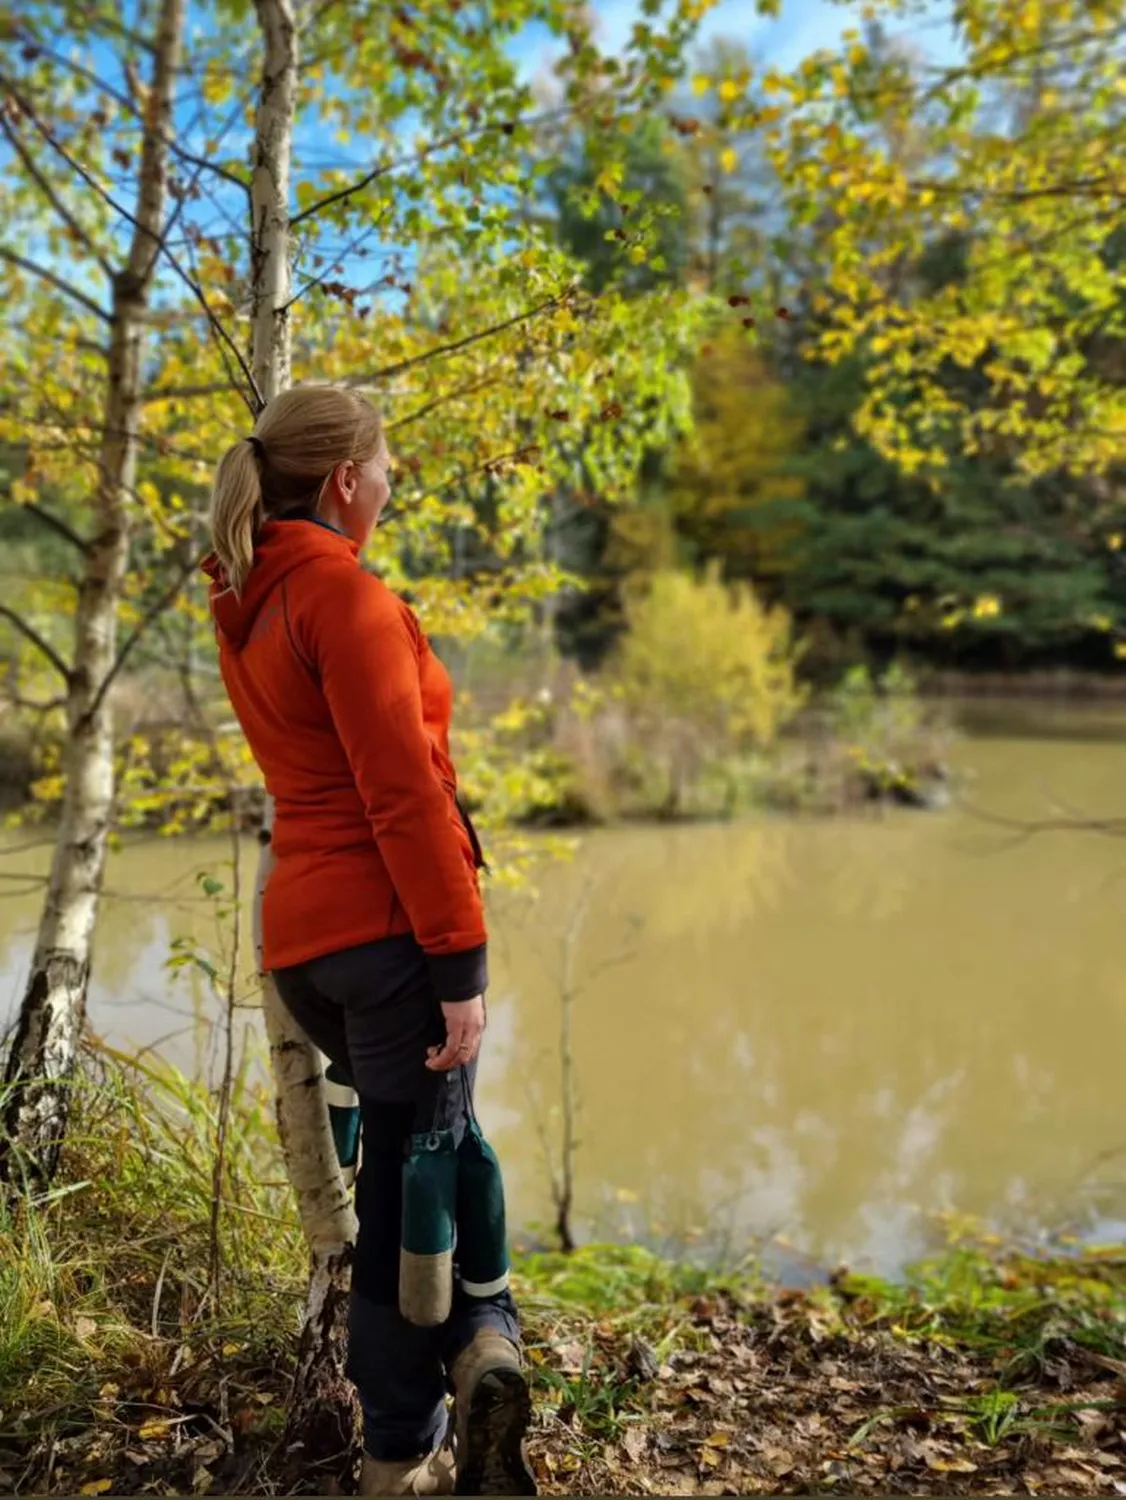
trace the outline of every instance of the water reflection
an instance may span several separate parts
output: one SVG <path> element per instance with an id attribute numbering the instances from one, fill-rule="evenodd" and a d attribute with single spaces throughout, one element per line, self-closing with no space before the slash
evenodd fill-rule
<path id="1" fill-rule="evenodd" d="M 891 1269 L 922 1247 L 926 1213 L 949 1208 L 1022 1222 L 1073 1216 L 1092 1191 L 1091 1163 L 1107 1158 L 1096 1176 L 1098 1210 L 1107 1224 L 1126 1213 L 1117 1073 L 1126 1040 L 1118 892 L 1126 845 L 1091 835 L 1055 835 L 1017 846 L 964 811 L 817 822 L 768 819 L 740 826 L 621 830 L 588 837 L 575 861 L 542 871 L 537 900 L 516 892 L 492 897 L 493 961 L 489 1048 L 482 1070 L 483 1116 L 506 1162 L 515 1223 L 551 1222 L 545 1155 L 559 1149 L 559 1006 L 568 937 L 585 902 L 588 911 L 571 944 L 573 1045 L 579 1109 L 578 1206 L 586 1228 L 644 1229 L 738 1247 L 780 1233 L 802 1254 Z M 215 941 L 215 919 L 194 878 L 229 857 L 217 840 L 193 845 L 145 843 L 116 856 L 99 934 L 91 1023 L 116 1044 L 160 1045 L 182 1065 L 207 1070 L 209 1053 L 190 1033 L 215 1008 L 200 975 L 164 967 L 175 936 Z M 1044 816 L 1045 791 L 1114 813 L 1121 809 L 1122 751 L 1112 742 L 974 741 L 960 751 L 977 772 L 973 803 L 1013 816 Z M 39 904 L 36 894 L 0 900 L 0 1009 L 17 998 Z M 26 854 L 0 867 L 29 868 Z"/>

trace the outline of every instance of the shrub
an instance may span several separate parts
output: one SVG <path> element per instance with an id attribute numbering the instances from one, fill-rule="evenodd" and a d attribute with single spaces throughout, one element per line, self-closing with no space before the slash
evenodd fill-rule
<path id="1" fill-rule="evenodd" d="M 646 752 L 665 779 L 664 811 L 672 816 L 680 809 L 686 791 L 710 766 L 734 753 L 770 747 L 801 707 L 806 693 L 795 677 L 800 650 L 793 638 L 791 620 L 785 609 L 765 607 L 747 584 L 726 584 L 714 565 L 699 577 L 677 571 L 658 572 L 643 593 L 634 592 L 626 598 L 627 629 L 613 667 L 617 689 L 635 723 L 644 731 Z"/>

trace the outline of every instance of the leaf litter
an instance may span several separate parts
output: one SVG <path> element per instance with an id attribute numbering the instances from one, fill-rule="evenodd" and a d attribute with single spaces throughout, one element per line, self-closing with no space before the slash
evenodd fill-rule
<path id="1" fill-rule="evenodd" d="M 529 1367 L 537 1401 L 529 1454 L 543 1493 L 688 1495 L 785 1494 L 1126 1494 L 1126 1363 L 1110 1350 L 1126 1348 L 1126 1261 L 1107 1258 L 1064 1273 L 1009 1261 L 995 1307 L 927 1288 L 894 1292 L 844 1275 L 829 1286 L 795 1293 L 727 1283 L 697 1295 L 668 1284 L 633 1291 L 620 1308 L 584 1306 L 543 1286 L 542 1266 L 521 1290 L 524 1294 Z M 285 1359 L 255 1362 L 236 1346 L 213 1341 L 184 1353 L 173 1340 L 152 1340 L 91 1374 L 89 1399 L 66 1411 L 0 1410 L 0 1490 L 15 1493 L 212 1494 L 349 1493 L 355 1486 L 357 1452 L 331 1474 L 316 1468 L 294 1489 L 283 1480 L 294 1468 L 278 1450 L 288 1375 Z"/>

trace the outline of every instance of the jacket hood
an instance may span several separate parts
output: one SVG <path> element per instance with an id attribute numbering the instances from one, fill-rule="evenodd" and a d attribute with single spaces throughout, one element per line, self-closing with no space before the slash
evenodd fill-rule
<path id="1" fill-rule="evenodd" d="M 230 589 L 224 569 L 213 553 L 204 560 L 202 568 L 211 581 L 209 596 L 210 610 L 218 630 L 231 645 L 240 650 L 248 639 L 263 605 L 283 579 L 307 563 L 326 557 L 355 559 L 359 550 L 358 545 L 343 534 L 319 522 L 297 519 L 266 522 L 261 528 L 255 543 L 253 564 L 239 598 Z"/>

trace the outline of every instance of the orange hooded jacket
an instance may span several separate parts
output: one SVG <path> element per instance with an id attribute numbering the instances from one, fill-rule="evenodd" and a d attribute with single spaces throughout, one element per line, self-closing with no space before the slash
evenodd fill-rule
<path id="1" fill-rule="evenodd" d="M 356 544 L 321 522 L 292 520 L 266 522 L 256 543 L 254 562 L 240 600 L 230 591 L 216 558 L 206 560 L 223 682 L 276 810 L 272 846 L 276 861 L 265 892 L 262 919 L 263 965 L 271 971 L 388 936 L 412 933 L 427 956 L 439 1000 L 467 999 L 486 989 L 486 931 L 477 874 L 481 859 L 476 837 L 460 808 L 448 741 L 452 702 L 451 681 L 408 606 L 358 564 Z"/>

